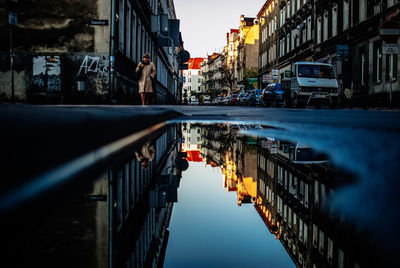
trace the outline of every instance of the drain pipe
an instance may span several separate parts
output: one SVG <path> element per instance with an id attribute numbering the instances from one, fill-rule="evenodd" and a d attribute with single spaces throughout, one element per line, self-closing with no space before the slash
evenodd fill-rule
<path id="1" fill-rule="evenodd" d="M 111 12 L 110 33 L 110 37 L 109 68 L 109 100 L 111 104 L 113 102 L 114 82 L 115 62 L 115 43 L 116 23 L 116 0 L 111 0 Z"/>
<path id="2" fill-rule="evenodd" d="M 113 268 L 113 221 L 113 205 L 114 201 L 113 192 L 113 172 L 111 169 L 108 174 L 109 182 L 109 199 L 108 197 L 109 203 L 109 268 Z"/>

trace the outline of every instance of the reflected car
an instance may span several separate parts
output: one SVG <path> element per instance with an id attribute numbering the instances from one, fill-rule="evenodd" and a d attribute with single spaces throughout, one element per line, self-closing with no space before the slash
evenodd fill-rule
<path id="1" fill-rule="evenodd" d="M 261 105 L 266 106 L 272 106 L 276 107 L 279 106 L 283 106 L 284 102 L 284 92 L 281 88 L 279 83 L 271 83 L 262 91 L 261 98 Z"/>

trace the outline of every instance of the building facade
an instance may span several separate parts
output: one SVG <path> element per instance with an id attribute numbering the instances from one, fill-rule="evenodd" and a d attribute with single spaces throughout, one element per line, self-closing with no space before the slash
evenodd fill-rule
<path id="1" fill-rule="evenodd" d="M 255 18 L 245 17 L 243 14 L 240 19 L 239 36 L 239 43 L 237 49 L 238 50 L 237 55 L 237 79 L 239 87 L 243 88 L 247 84 L 249 89 L 252 85 L 248 81 L 249 78 L 257 78 L 258 76 L 259 38 L 259 25 L 255 24 Z"/>
<path id="2" fill-rule="evenodd" d="M 198 97 L 201 92 L 201 86 L 203 83 L 204 78 L 203 78 L 201 70 L 201 65 L 205 58 L 191 58 L 188 62 L 188 69 L 183 71 L 183 73 L 182 102 L 185 103 L 185 98 L 189 103 L 193 100 L 199 101 Z"/>
<path id="3" fill-rule="evenodd" d="M 39 4 L 34 1 L 19 1 L 16 5 L 15 13 L 20 14 L 17 26 L 12 26 L 14 58 L 13 73 L 10 66 L 10 27 L 7 20 L 8 7 L 0 6 L 0 33 L 4 40 L 0 46 L 1 65 L 0 70 L 0 98 L 5 101 L 10 101 L 12 94 L 12 80 L 14 80 L 15 101 L 34 103 L 107 103 L 111 100 L 118 103 L 139 103 L 138 84 L 134 72 L 144 53 L 149 53 L 157 68 L 156 99 L 158 103 L 174 102 L 178 86 L 178 67 L 175 55 L 177 44 L 170 44 L 166 47 L 160 45 L 160 39 L 157 33 L 152 31 L 151 15 L 166 15 L 172 21 L 176 21 L 176 17 L 173 0 L 149 0 L 145 1 L 131 0 L 90 0 L 78 4 L 70 1 L 43 1 Z M 115 13 L 110 11 L 115 9 Z"/>

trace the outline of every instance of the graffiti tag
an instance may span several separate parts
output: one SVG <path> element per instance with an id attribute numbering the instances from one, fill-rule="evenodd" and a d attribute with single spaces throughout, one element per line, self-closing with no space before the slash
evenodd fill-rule
<path id="1" fill-rule="evenodd" d="M 86 55 L 80 66 L 79 73 L 78 71 L 77 76 L 81 76 L 82 71 L 84 71 L 84 74 L 93 73 L 97 74 L 97 77 L 104 77 L 108 75 L 108 69 L 107 65 L 108 65 L 107 61 L 102 60 L 101 57 L 96 56 L 94 57 L 88 56 Z"/>

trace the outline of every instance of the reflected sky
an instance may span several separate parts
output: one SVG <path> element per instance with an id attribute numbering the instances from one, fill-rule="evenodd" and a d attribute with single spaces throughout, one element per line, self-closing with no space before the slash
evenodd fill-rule
<path id="1" fill-rule="evenodd" d="M 188 170 L 183 173 L 179 190 L 179 200 L 174 206 L 170 226 L 170 235 L 166 252 L 164 267 L 290 267 L 295 267 L 281 243 L 269 231 L 252 204 L 237 205 L 237 192 L 227 192 L 223 185 L 224 181 L 223 175 L 219 167 L 214 168 L 209 165 L 205 166 L 205 162 L 191 162 Z"/>

